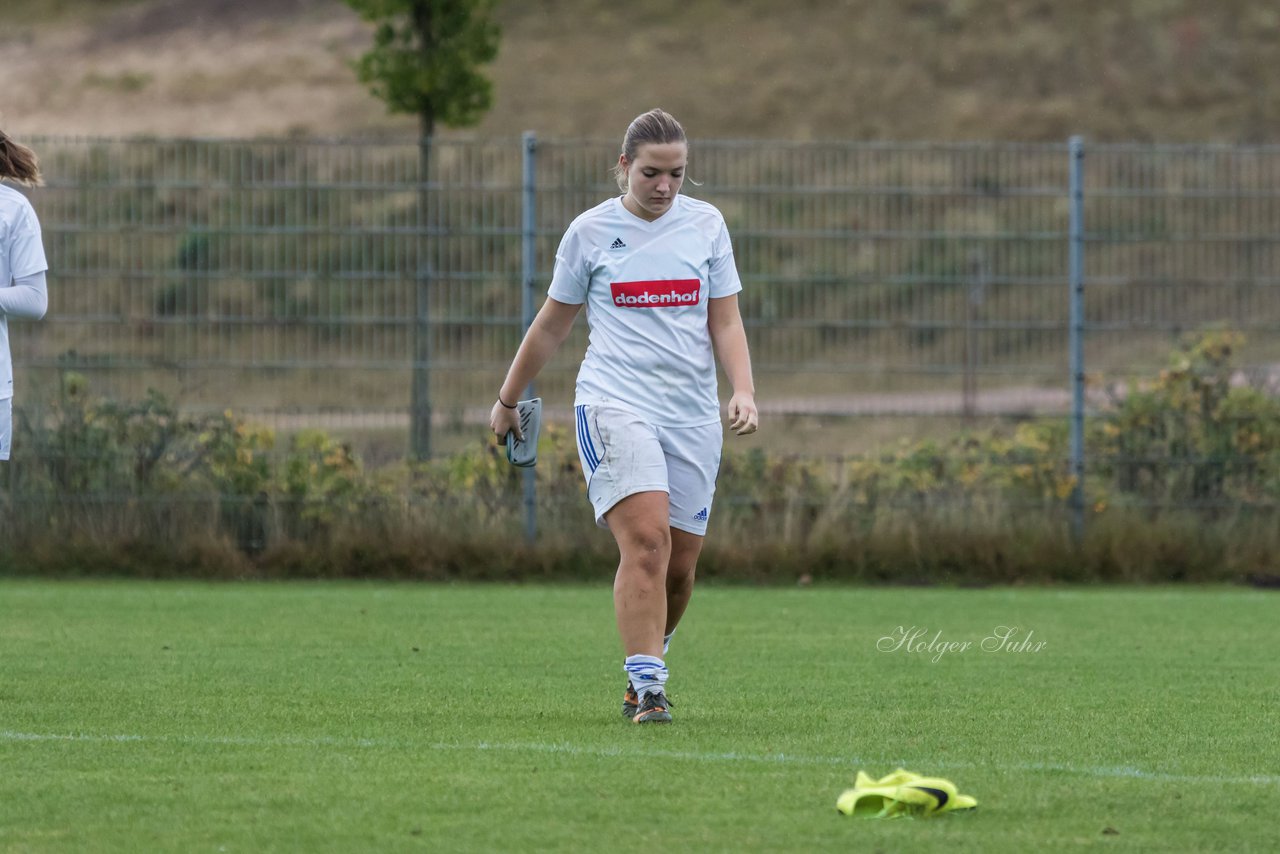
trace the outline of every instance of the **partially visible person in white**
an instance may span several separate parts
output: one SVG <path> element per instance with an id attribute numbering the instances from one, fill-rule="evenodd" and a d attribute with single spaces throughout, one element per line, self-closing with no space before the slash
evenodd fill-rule
<path id="1" fill-rule="evenodd" d="M 0 182 L 0 460 L 9 460 L 13 431 L 13 367 L 9 341 L 8 321 L 10 317 L 40 319 L 45 315 L 48 303 L 46 277 L 47 265 L 38 218 L 26 197 Z M 42 183 L 38 160 L 31 149 L 16 142 L 0 130 L 0 181 L 7 180 L 36 187 Z"/>
<path id="2" fill-rule="evenodd" d="M 747 341 L 738 306 L 740 282 L 725 221 L 714 205 L 679 195 L 688 164 L 688 144 L 681 124 L 657 108 L 634 119 L 625 135 L 615 171 L 622 193 L 579 215 L 568 228 L 558 250 L 548 297 L 523 340 L 492 408 L 490 426 L 500 441 L 511 430 L 520 435 L 515 408 L 519 396 L 565 340 L 581 307 L 586 304 L 590 341 L 577 380 L 575 407 L 579 452 L 596 520 L 615 536 L 621 557 L 614 584 L 614 604 L 628 679 L 622 713 L 637 723 L 668 722 L 666 649 L 691 597 L 696 565 L 710 517 L 723 440 L 715 364 L 717 355 L 734 390 L 726 408 L 730 429 L 740 435 L 756 432 L 758 417 Z"/>

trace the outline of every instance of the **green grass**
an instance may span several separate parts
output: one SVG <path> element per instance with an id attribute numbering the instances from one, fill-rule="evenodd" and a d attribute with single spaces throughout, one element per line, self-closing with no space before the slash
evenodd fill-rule
<path id="1" fill-rule="evenodd" d="M 618 715 L 622 675 L 607 586 L 444 586 L 365 584 L 227 584 L 4 581 L 0 594 L 0 851 L 189 851 L 604 850 L 783 851 L 1275 850 L 1274 804 L 1280 792 L 1280 665 L 1274 655 L 1276 594 L 1231 588 L 896 589 L 708 587 L 699 591 L 669 656 L 676 721 L 669 727 L 635 728 Z M 892 823 L 838 816 L 834 800 L 860 767 L 878 776 L 897 766 L 950 777 L 982 803 L 973 814 Z M 876 648 L 901 625 L 976 646 L 943 657 Z M 983 652 L 977 645 L 1003 624 L 1046 644 L 1039 652 Z"/>

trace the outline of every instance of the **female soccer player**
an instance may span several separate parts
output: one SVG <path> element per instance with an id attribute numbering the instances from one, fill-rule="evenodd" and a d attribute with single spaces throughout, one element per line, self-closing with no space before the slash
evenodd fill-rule
<path id="1" fill-rule="evenodd" d="M 596 521 L 614 534 L 621 555 L 614 586 L 614 605 L 629 679 L 622 712 L 638 724 L 672 720 L 664 690 L 668 673 L 663 657 L 692 593 L 696 564 L 710 516 L 722 445 L 715 359 L 717 355 L 734 390 L 726 410 L 730 428 L 741 436 L 757 431 L 758 419 L 749 353 L 736 295 L 741 289 L 727 228 L 717 208 L 679 194 L 689 159 L 684 128 L 670 115 L 657 108 L 636 118 L 627 129 L 615 172 L 622 193 L 577 216 L 562 237 L 547 298 L 520 346 L 491 411 L 490 426 L 500 441 L 510 430 L 522 437 L 514 409 L 518 397 L 566 338 L 581 307 L 586 304 L 590 341 L 577 378 L 575 402 L 578 448 Z"/>
<path id="2" fill-rule="evenodd" d="M 15 190 L 0 184 L 0 460 L 9 460 L 12 437 L 13 370 L 8 335 L 8 317 L 41 319 L 47 310 L 46 263 L 38 218 L 27 199 Z M 0 130 L 0 178 L 34 186 L 42 183 L 38 160 L 30 149 L 17 143 Z"/>

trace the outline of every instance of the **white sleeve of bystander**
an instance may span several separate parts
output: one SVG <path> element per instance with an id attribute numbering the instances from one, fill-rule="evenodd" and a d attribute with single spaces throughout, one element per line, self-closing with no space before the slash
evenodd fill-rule
<path id="1" fill-rule="evenodd" d="M 40 319 L 45 315 L 48 305 L 46 274 L 42 271 L 37 273 L 16 279 L 11 287 L 0 287 L 0 314 L 12 317 L 31 319 Z"/>

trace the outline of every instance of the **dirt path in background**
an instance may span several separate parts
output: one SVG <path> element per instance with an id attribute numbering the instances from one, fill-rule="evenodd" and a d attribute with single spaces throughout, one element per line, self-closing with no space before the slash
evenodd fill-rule
<path id="1" fill-rule="evenodd" d="M 838 417 L 843 416 L 961 416 L 965 413 L 960 393 L 944 392 L 888 393 L 765 399 L 760 404 L 762 414 L 775 417 L 788 416 Z M 1069 391 L 1026 387 L 979 392 L 975 400 L 974 416 L 1022 416 L 1063 414 L 1070 411 L 1070 395 Z M 409 415 L 403 412 L 336 412 L 323 413 L 272 414 L 268 419 L 272 427 L 284 430 L 306 429 L 408 429 Z M 488 423 L 489 409 L 484 407 L 466 407 L 461 414 L 461 423 L 467 426 L 482 425 Z M 571 423 L 573 410 L 569 407 L 549 407 L 543 411 L 547 420 L 556 423 Z M 443 426 L 458 423 L 457 414 L 436 412 L 433 422 Z"/>

